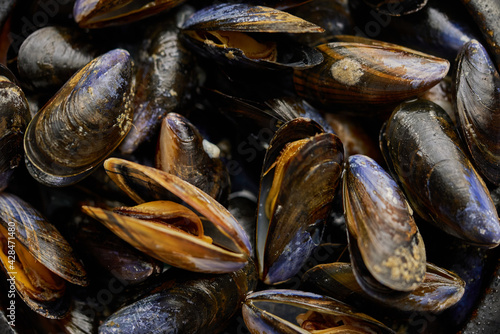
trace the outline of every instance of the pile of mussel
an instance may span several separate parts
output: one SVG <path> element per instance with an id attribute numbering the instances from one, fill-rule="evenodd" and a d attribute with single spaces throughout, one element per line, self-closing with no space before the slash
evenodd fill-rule
<path id="1" fill-rule="evenodd" d="M 393 0 L 253 0 L 249 1 L 129 0 L 6 0 L 0 7 L 0 325 L 1 333 L 255 333 L 498 333 L 500 314 L 499 276 L 500 208 L 500 6 L 497 0 Z"/>

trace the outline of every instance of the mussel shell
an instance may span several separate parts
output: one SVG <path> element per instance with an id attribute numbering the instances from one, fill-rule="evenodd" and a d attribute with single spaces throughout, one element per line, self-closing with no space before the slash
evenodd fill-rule
<path id="1" fill-rule="evenodd" d="M 29 204 L 13 194 L 2 192 L 0 196 L 0 224 L 15 237 L 14 243 L 19 242 L 18 247 L 24 246 L 35 259 L 53 273 L 71 283 L 86 286 L 88 282 L 85 270 L 80 262 L 75 256 L 71 247 L 55 227 L 51 224 L 35 209 Z M 18 290 L 18 294 L 22 299 L 32 310 L 45 317 L 53 319 L 61 319 L 69 312 L 70 300 L 69 294 L 63 292 L 52 300 L 40 300 Z M 5 266 L 4 271 L 10 272 L 9 268 Z M 11 241 L 9 239 L 9 248 Z"/>
<path id="2" fill-rule="evenodd" d="M 5 79 L 0 79 L 0 174 L 0 191 L 6 188 L 15 169 L 21 161 L 23 156 L 22 141 L 23 136 L 30 119 L 29 106 L 23 91 L 16 84 L 12 82 L 13 74 L 1 65 L 2 70 L 9 78 L 5 77 L 1 72 L 0 75 Z"/>
<path id="3" fill-rule="evenodd" d="M 416 100 L 403 103 L 396 108 L 391 117 L 381 131 L 380 144 L 385 160 L 394 172 L 413 208 L 421 216 L 446 232 L 470 243 L 485 247 L 496 247 L 500 242 L 500 224 L 496 210 L 486 186 L 461 148 L 460 143 L 449 118 L 443 109 L 430 101 L 422 100 Z"/>
<path id="4" fill-rule="evenodd" d="M 360 253 L 361 257 L 354 262 L 353 257 L 359 255 L 351 253 L 351 258 L 357 281 L 363 279 L 354 264 L 362 261 L 371 274 L 381 284 L 394 290 L 401 291 L 412 291 L 424 280 L 426 257 L 424 243 L 413 218 L 411 209 L 402 191 L 389 174 L 371 158 L 361 155 L 355 155 L 349 157 L 343 180 L 344 209 L 349 236 L 349 242 L 355 242 Z"/>
<path id="5" fill-rule="evenodd" d="M 163 119 L 157 147 L 158 147 L 156 155 L 156 168 L 175 175 L 192 184 L 222 203 L 227 202 L 227 198 L 229 193 L 230 183 L 229 175 L 226 167 L 218 156 L 218 152 L 214 153 L 209 151 L 214 145 L 207 142 L 202 136 L 196 127 L 186 118 L 180 114 L 170 113 Z"/>
<path id="6" fill-rule="evenodd" d="M 127 154 L 131 154 L 143 143 L 151 140 L 157 136 L 160 128 L 161 121 L 169 112 L 180 111 L 180 107 L 195 82 L 194 73 L 195 75 L 194 57 L 182 44 L 179 39 L 179 31 L 174 20 L 165 20 L 160 22 L 146 31 L 143 44 L 137 60 L 137 73 L 136 78 L 137 86 L 134 101 L 134 115 L 132 128 L 120 146 L 120 152 Z"/>
<path id="7" fill-rule="evenodd" d="M 187 30 L 202 30 L 211 31 L 215 30 L 248 32 L 288 33 L 322 32 L 323 28 L 283 11 L 263 6 L 258 6 L 246 4 L 225 4 L 215 4 L 204 8 L 196 12 L 183 24 L 182 29 Z"/>
<path id="8" fill-rule="evenodd" d="M 353 322 L 360 326 L 366 327 L 367 332 L 374 333 L 394 333 L 391 329 L 375 319 L 362 313 L 356 311 L 349 306 L 330 297 L 319 295 L 313 293 L 294 290 L 279 290 L 271 289 L 269 290 L 255 292 L 248 294 L 244 303 L 242 311 L 244 320 L 251 333 L 309 333 L 309 331 L 300 328 L 295 322 L 294 316 L 302 312 L 309 310 L 324 314 L 348 318 L 351 323 Z M 266 304 L 271 308 L 273 304 L 277 307 L 271 311 L 265 308 Z M 278 314 L 272 311 L 279 311 L 280 307 L 283 307 L 282 314 Z"/>
<path id="9" fill-rule="evenodd" d="M 175 7 L 186 0 L 169 0 L 147 1 L 123 0 L 114 0 L 110 1 L 104 0 L 76 0 L 73 9 L 73 15 L 76 22 L 81 28 L 100 28 L 115 25 L 120 25 L 139 20 L 158 13 L 162 11 Z"/>
<path id="10" fill-rule="evenodd" d="M 263 70 L 274 70 L 285 71 L 296 68 L 301 69 L 315 66 L 323 60 L 321 53 L 314 49 L 296 42 L 284 36 L 275 37 L 271 33 L 295 33 L 320 32 L 324 29 L 288 13 L 267 7 L 244 4 L 216 4 L 195 12 L 182 26 L 183 32 L 182 37 L 188 46 L 204 57 L 212 59 L 226 66 L 248 69 Z M 271 41 L 276 42 L 276 50 L 277 56 L 276 60 L 258 59 L 249 58 L 240 48 L 224 45 L 219 46 L 211 41 L 201 40 L 195 37 L 199 31 L 227 31 L 244 33 L 259 41 Z"/>
<path id="11" fill-rule="evenodd" d="M 325 59 L 322 64 L 310 69 L 294 71 L 294 83 L 297 94 L 306 99 L 312 104 L 327 107 L 342 105 L 347 105 L 361 109 L 380 107 L 388 108 L 406 99 L 420 95 L 442 80 L 449 70 L 449 61 L 397 45 L 353 36 L 336 36 L 341 42 L 334 42 L 320 45 L 316 48 L 322 52 Z"/>
<path id="12" fill-rule="evenodd" d="M 343 145 L 335 135 L 323 133 L 318 124 L 308 119 L 298 118 L 288 122 L 279 129 L 273 138 L 267 151 L 262 170 L 258 204 L 257 223 L 256 251 L 260 278 L 270 285 L 287 280 L 297 273 L 315 247 L 319 244 L 325 221 L 331 208 L 336 189 L 339 183 L 343 160 Z M 280 185 L 280 190 L 276 196 L 274 211 L 270 212 L 270 218 L 266 214 L 266 203 L 274 178 L 274 171 L 268 172 L 287 144 L 307 138 L 307 142 L 301 147 L 292 160 L 286 163 L 283 179 Z"/>
<path id="13" fill-rule="evenodd" d="M 139 203 L 145 202 L 144 197 L 155 195 L 162 199 L 176 197 L 178 201 L 189 207 L 207 220 L 205 230 L 211 230 L 219 236 L 214 238 L 214 242 L 223 247 L 207 243 L 194 236 L 158 226 L 153 226 L 149 223 L 136 218 L 121 215 L 108 211 L 95 208 L 84 207 L 84 211 L 104 224 L 116 234 L 137 248 L 160 260 L 178 267 L 194 271 L 209 272 L 230 272 L 242 268 L 247 262 L 251 247 L 245 232 L 232 215 L 220 204 L 207 194 L 189 183 L 171 174 L 166 173 L 154 168 L 144 166 L 125 160 L 114 158 L 106 159 L 104 166 L 111 179 L 116 183 L 133 199 Z"/>
<path id="14" fill-rule="evenodd" d="M 94 44 L 92 44 L 90 39 L 78 29 L 60 26 L 49 26 L 37 30 L 28 36 L 21 45 L 18 55 L 17 62 L 20 77 L 27 86 L 34 90 L 46 90 L 59 89 L 70 77 L 100 54 L 100 49 Z"/>
<path id="15" fill-rule="evenodd" d="M 3 191 L 0 195 L 0 222 L 7 230 L 9 226 L 9 222 L 15 222 L 15 236 L 18 241 L 29 250 L 30 254 L 38 261 L 50 270 L 67 281 L 76 285 L 86 286 L 88 282 L 85 269 L 74 254 L 72 248 L 56 228 L 49 222 L 34 208 L 28 203 L 15 195 Z"/>
<path id="16" fill-rule="evenodd" d="M 500 85 L 500 76 L 495 66 L 484 47 L 477 40 L 472 40 L 465 44 L 458 57 L 457 68 L 454 79 L 454 84 L 457 118 L 460 124 L 459 128 L 468 148 L 478 172 L 495 185 L 500 185 L 500 96 L 498 92 Z"/>
<path id="17" fill-rule="evenodd" d="M 396 309 L 400 311 L 411 312 L 426 312 L 439 313 L 449 308 L 454 305 L 460 300 L 464 293 L 466 283 L 453 273 L 427 262 L 426 274 L 424 280 L 421 285 L 411 292 L 403 294 L 397 293 L 382 295 L 375 295 L 366 293 L 358 283 L 353 272 L 352 267 L 349 263 L 336 263 L 318 265 L 312 268 L 305 273 L 302 279 L 305 286 L 319 293 L 336 298 L 348 303 L 352 302 L 361 305 L 367 302 L 375 302 L 376 307 L 381 306 L 388 309 Z M 365 305 L 367 309 L 373 307 L 373 304 Z"/>
<path id="18" fill-rule="evenodd" d="M 500 22 L 497 17 L 500 17 L 500 2 L 496 1 L 468 0 L 462 0 L 461 2 L 465 5 L 468 11 L 473 18 L 482 33 L 483 36 L 487 43 L 489 51 L 491 52 L 492 57 L 495 61 L 497 69 L 500 71 L 500 34 L 497 32 L 500 31 Z"/>
<path id="19" fill-rule="evenodd" d="M 257 281 L 254 264 L 250 262 L 247 266 L 235 272 L 219 275 L 204 275 L 197 278 L 192 276 L 186 280 L 181 276 L 187 276 L 186 272 L 178 274 L 178 281 L 170 288 L 150 295 L 118 310 L 107 319 L 98 329 L 101 334 L 116 333 L 150 333 L 153 327 L 155 332 L 168 333 L 204 333 L 208 334 L 218 332 L 226 325 L 228 320 L 234 315 L 239 308 L 247 293 L 255 289 Z"/>
<path id="20" fill-rule="evenodd" d="M 37 181 L 52 186 L 63 186 L 76 183 L 93 171 L 121 142 L 131 127 L 132 111 L 130 105 L 131 91 L 134 87 L 132 79 L 133 63 L 128 51 L 116 48 L 93 60 L 73 76 L 43 108 L 37 113 L 28 126 L 24 139 L 24 145 L 27 167 L 30 173 Z"/>

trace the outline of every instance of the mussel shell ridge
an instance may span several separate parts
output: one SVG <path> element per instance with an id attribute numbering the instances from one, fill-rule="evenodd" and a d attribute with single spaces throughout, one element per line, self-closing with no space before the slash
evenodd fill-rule
<path id="1" fill-rule="evenodd" d="M 52 186 L 63 186 L 75 183 L 89 174 L 119 145 L 131 127 L 132 113 L 130 99 L 132 87 L 133 62 L 130 55 L 126 50 L 115 49 L 93 60 L 71 78 L 47 104 L 37 113 L 28 126 L 24 140 L 27 167 L 30 173 L 37 181 Z"/>

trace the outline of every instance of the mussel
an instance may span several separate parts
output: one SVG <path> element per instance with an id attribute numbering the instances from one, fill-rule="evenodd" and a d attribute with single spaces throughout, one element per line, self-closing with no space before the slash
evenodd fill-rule
<path id="1" fill-rule="evenodd" d="M 158 142 L 158 150 L 156 156 L 156 167 L 168 173 L 175 175 L 197 187 L 221 203 L 225 203 L 229 194 L 230 181 L 227 169 L 220 158 L 220 151 L 218 147 L 203 138 L 196 127 L 186 118 L 181 115 L 174 113 L 170 113 L 162 120 L 161 130 Z"/>
<path id="2" fill-rule="evenodd" d="M 244 321 L 252 334 L 279 333 L 349 333 L 357 334 L 366 333 L 394 333 L 391 329 L 375 319 L 365 314 L 358 312 L 351 307 L 333 298 L 312 293 L 295 290 L 276 290 L 272 289 L 251 293 L 247 296 L 242 309 Z"/>
<path id="3" fill-rule="evenodd" d="M 75 28 L 59 26 L 49 26 L 37 30 L 28 36 L 21 45 L 18 55 L 17 64 L 20 76 L 26 86 L 37 91 L 46 90 L 57 90 L 76 72 L 86 65 L 101 53 L 100 48 L 93 44 L 91 39 L 80 30 Z"/>
<path id="4" fill-rule="evenodd" d="M 415 290 L 405 293 L 394 291 L 385 295 L 375 295 L 367 293 L 357 282 L 351 265 L 347 263 L 336 262 L 328 264 L 318 265 L 307 271 L 302 278 L 305 288 L 318 293 L 338 299 L 346 303 L 353 304 L 366 311 L 377 307 L 381 308 L 386 312 L 390 309 L 408 312 L 426 312 L 439 313 L 456 304 L 464 294 L 465 282 L 454 273 L 427 262 L 424 279 Z"/>
<path id="5" fill-rule="evenodd" d="M 143 142 L 153 141 L 158 133 L 162 119 L 170 112 L 181 112 L 181 108 L 192 86 L 196 83 L 195 74 L 194 57 L 180 42 L 178 25 L 183 24 L 173 19 L 165 19 L 154 25 L 144 33 L 145 38 L 137 58 L 136 92 L 133 101 L 134 114 L 132 128 L 120 146 L 120 152 L 131 155 Z M 184 7 L 177 12 L 177 16 L 182 16 Z"/>
<path id="6" fill-rule="evenodd" d="M 130 105 L 130 100 L 134 86 L 133 81 L 133 62 L 129 53 L 122 49 L 115 49 L 96 58 L 75 74 L 36 115 L 29 124 L 24 139 L 25 161 L 29 172 L 38 181 L 49 186 L 64 186 L 76 183 L 91 173 L 119 145 L 130 129 L 133 112 Z"/>
<path id="7" fill-rule="evenodd" d="M 336 36 L 339 41 L 320 45 L 316 48 L 322 52 L 325 60 L 319 65 L 309 69 L 295 70 L 293 80 L 297 94 L 313 104 L 324 108 L 342 105 L 362 110 L 368 110 L 373 113 L 378 109 L 392 110 L 394 106 L 406 99 L 420 95 L 441 81 L 447 73 L 449 68 L 449 61 L 394 44 L 353 36 Z"/>
<path id="8" fill-rule="evenodd" d="M 35 209 L 29 204 L 13 194 L 2 192 L 0 196 L 0 242 L 1 246 L 0 259 L 3 265 L 3 269 L 15 283 L 17 293 L 32 310 L 47 318 L 63 318 L 69 310 L 69 299 L 65 296 L 66 282 L 84 286 L 88 285 L 85 269 L 75 256 L 71 247 L 55 227 L 51 224 Z"/>
<path id="9" fill-rule="evenodd" d="M 81 28 L 100 28 L 112 25 L 119 25 L 142 19 L 144 18 L 172 8 L 184 2 L 186 0 L 160 0 L 154 1 L 115 0 L 111 1 L 101 0 L 76 0 L 73 9 L 73 15 L 76 22 Z"/>
<path id="10" fill-rule="evenodd" d="M 226 326 L 228 321 L 239 309 L 247 293 L 255 289 L 257 281 L 254 263 L 250 261 L 245 267 L 234 272 L 218 275 L 191 275 L 185 272 L 179 272 L 174 282 L 166 284 L 168 288 L 150 295 L 120 309 L 110 316 L 99 328 L 99 333 L 103 334 L 120 333 L 126 334 L 131 333 L 151 333 L 152 328 L 159 333 L 204 333 L 209 334 L 219 332 Z"/>
<path id="11" fill-rule="evenodd" d="M 454 77 L 454 99 L 460 131 L 479 173 L 496 185 L 500 185 L 500 95 L 498 91 L 500 87 L 500 75 L 484 47 L 475 39 L 465 44 L 457 58 L 457 70 Z"/>
<path id="12" fill-rule="evenodd" d="M 496 64 L 496 68 L 500 71 L 500 36 L 498 32 L 500 28 L 500 23 L 498 19 L 500 12 L 500 3 L 497 1 L 488 0 L 484 1 L 480 0 L 462 0 L 461 2 L 463 3 L 481 31 L 482 35 L 486 41 L 490 52 Z"/>
<path id="13" fill-rule="evenodd" d="M 337 187 L 340 180 L 344 155 L 341 141 L 333 134 L 323 133 L 323 129 L 315 122 L 301 117 L 285 123 L 277 132 L 271 141 L 265 157 L 261 177 L 257 217 L 256 252 L 260 278 L 266 283 L 273 284 L 285 281 L 297 273 L 313 250 L 320 242 L 325 222 L 330 212 Z"/>
<path id="14" fill-rule="evenodd" d="M 90 216 L 98 220 L 120 237 L 138 249 L 159 260 L 183 269 L 200 272 L 221 273 L 231 272 L 240 269 L 246 265 L 251 247 L 244 231 L 235 219 L 224 207 L 198 188 L 172 174 L 117 158 L 110 158 L 105 161 L 104 166 L 109 176 L 133 199 L 140 204 L 134 207 L 120 207 L 110 211 L 95 207 L 83 206 L 82 210 Z"/>
<path id="15" fill-rule="evenodd" d="M 0 159 L 0 191 L 6 188 L 15 169 L 22 160 L 23 153 L 22 144 L 22 139 L 27 126 L 30 120 L 29 106 L 25 96 L 22 90 L 16 83 L 14 75 L 5 66 L 0 64 Z"/>
<path id="16" fill-rule="evenodd" d="M 402 191 L 397 184 L 387 172 L 371 158 L 361 155 L 354 155 L 349 157 L 343 180 L 343 198 L 350 252 L 353 271 L 357 281 L 365 290 L 369 294 L 385 293 L 387 290 L 408 291 L 414 290 L 424 281 L 426 256 L 423 240 L 414 221 L 411 210 Z"/>
<path id="17" fill-rule="evenodd" d="M 485 184 L 463 151 L 458 137 L 449 118 L 443 109 L 430 101 L 422 100 L 416 100 L 403 103 L 397 107 L 381 131 L 380 143 L 384 158 L 395 174 L 395 178 L 399 181 L 413 209 L 423 218 L 434 223 L 437 227 L 454 236 L 473 244 L 484 247 L 494 247 L 500 244 L 500 222 L 494 205 Z"/>
<path id="18" fill-rule="evenodd" d="M 322 60 L 321 54 L 313 49 L 299 44 L 282 37 L 278 40 L 270 36 L 279 33 L 316 33 L 324 31 L 321 27 L 286 12 L 262 6 L 243 4 L 216 4 L 195 12 L 182 26 L 184 41 L 198 53 L 208 58 L 212 58 L 226 66 L 236 66 L 241 68 L 285 70 L 296 68 L 307 68 L 319 64 Z"/>

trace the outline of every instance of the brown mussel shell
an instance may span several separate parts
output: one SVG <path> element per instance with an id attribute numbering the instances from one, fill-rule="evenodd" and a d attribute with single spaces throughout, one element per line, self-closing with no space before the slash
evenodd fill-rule
<path id="1" fill-rule="evenodd" d="M 27 126 L 30 120 L 30 116 L 28 103 L 24 94 L 20 87 L 16 85 L 14 76 L 7 68 L 0 64 L 0 164 L 0 191 L 6 188 L 15 169 L 21 161 L 23 156 L 22 139 Z"/>
<path id="2" fill-rule="evenodd" d="M 294 71 L 294 83 L 297 94 L 307 100 L 312 104 L 327 107 L 345 105 L 362 110 L 378 108 L 391 109 L 400 102 L 412 97 L 419 96 L 442 80 L 449 70 L 449 61 L 394 44 L 352 36 L 336 36 L 339 41 L 320 45 L 316 48 L 322 52 L 325 60 L 319 65 L 309 69 Z"/>
<path id="3" fill-rule="evenodd" d="M 250 293 L 246 296 L 242 311 L 245 323 L 252 334 L 277 333 L 314 333 L 317 326 L 322 329 L 328 328 L 335 332 L 358 333 L 394 333 L 391 329 L 375 319 L 365 314 L 358 312 L 349 306 L 333 298 L 312 293 L 295 290 L 279 290 L 272 289 Z M 321 321 L 330 317 L 340 320 L 336 325 Z M 312 320 L 303 317 L 311 312 L 319 316 Z M 300 326 L 297 324 L 301 319 L 304 320 Z"/>
<path id="4" fill-rule="evenodd" d="M 17 260 L 21 257 L 21 247 L 27 250 L 32 257 L 41 265 L 57 276 L 71 283 L 83 286 L 88 285 L 85 269 L 75 256 L 71 247 L 68 243 L 52 224 L 47 221 L 40 213 L 29 204 L 13 194 L 2 192 L 0 196 L 0 224 L 7 234 L 2 236 L 4 242 L 8 241 L 9 248 L 5 242 L 4 254 L 11 249 L 11 243 L 18 243 L 14 250 L 20 253 L 13 257 Z M 18 289 L 18 293 L 28 306 L 38 313 L 49 318 L 61 318 L 69 311 L 69 304 L 65 294 L 55 293 L 56 299 L 38 300 Z M 29 271 L 36 268 L 25 268 L 23 275 L 38 277 L 36 273 L 30 274 Z M 4 263 L 5 270 L 9 272 L 14 271 L 11 263 Z M 15 279 L 17 283 L 24 284 L 20 279 Z M 46 293 L 50 295 L 50 286 Z M 43 279 L 36 283 L 43 284 Z M 65 282 L 53 283 L 59 285 Z"/>
<path id="5" fill-rule="evenodd" d="M 148 1 L 126 0 L 76 0 L 73 9 L 73 15 L 76 22 L 81 28 L 100 28 L 115 25 L 120 25 L 139 20 L 158 13 L 165 10 L 170 9 L 184 2 L 186 0 L 154 0 Z"/>
<path id="6" fill-rule="evenodd" d="M 131 93 L 133 89 L 133 63 L 129 52 L 116 48 L 93 60 L 74 75 L 36 115 L 29 124 L 24 139 L 24 147 L 28 171 L 38 181 L 50 186 L 66 186 L 77 182 L 90 174 L 121 142 L 131 128 L 132 112 L 130 105 Z"/>
<path id="7" fill-rule="evenodd" d="M 229 175 L 227 169 L 219 157 L 219 149 L 214 145 L 205 140 L 194 125 L 189 120 L 183 116 L 175 113 L 169 113 L 162 121 L 161 129 L 157 147 L 156 160 L 156 168 L 177 176 L 186 181 L 192 184 L 211 196 L 219 202 L 225 203 L 229 194 L 230 182 Z"/>
<path id="8" fill-rule="evenodd" d="M 152 224 L 146 220 L 88 206 L 82 208 L 85 213 L 100 221 L 117 235 L 138 249 L 159 260 L 180 268 L 200 272 L 220 273 L 229 272 L 242 268 L 247 262 L 251 246 L 243 229 L 228 211 L 211 197 L 196 187 L 172 174 L 166 173 L 160 170 L 117 158 L 110 158 L 105 161 L 104 168 L 113 181 L 133 199 L 138 203 L 145 203 L 144 197 L 152 201 L 151 196 L 156 196 L 162 199 L 176 197 L 178 201 L 203 217 L 204 229 L 214 233 L 212 244 L 190 234 L 181 231 L 177 231 L 159 224 Z"/>
<path id="9" fill-rule="evenodd" d="M 340 180 L 343 160 L 343 145 L 336 135 L 324 133 L 317 123 L 308 119 L 298 118 L 284 124 L 276 133 L 271 142 L 265 156 L 261 177 L 258 205 L 257 221 L 256 252 L 260 278 L 266 283 L 273 284 L 285 281 L 295 275 L 320 240 L 325 222 L 332 206 L 334 196 Z M 286 160 L 282 158 L 282 152 L 301 141 L 304 143 Z"/>
<path id="10" fill-rule="evenodd" d="M 424 278 L 425 272 L 426 255 L 423 240 L 414 221 L 411 210 L 402 191 L 397 184 L 387 172 L 371 158 L 361 155 L 354 155 L 349 157 L 343 179 L 343 191 L 344 211 L 349 239 L 350 254 L 356 278 L 361 286 L 364 287 L 363 276 L 358 270 L 357 264 L 362 262 L 376 281 L 388 288 L 399 291 L 411 291 L 418 287 Z"/>
<path id="11" fill-rule="evenodd" d="M 381 130 L 380 143 L 385 160 L 395 174 L 395 178 L 399 181 L 412 207 L 419 215 L 447 233 L 473 244 L 484 247 L 494 247 L 500 244 L 500 222 L 488 189 L 461 148 L 459 139 L 449 118 L 444 110 L 436 104 L 425 100 L 415 100 L 402 103 L 396 108 L 390 118 Z"/>
<path id="12" fill-rule="evenodd" d="M 323 32 L 322 28 L 286 12 L 263 6 L 255 6 L 247 4 L 216 4 L 195 12 L 182 26 L 183 32 L 182 36 L 187 45 L 206 58 L 210 58 L 226 66 L 234 66 L 246 69 L 258 69 L 289 70 L 295 68 L 308 68 L 319 64 L 323 59 L 321 54 L 316 50 L 287 39 L 283 36 L 276 38 L 271 35 L 278 33 L 298 33 Z"/>
<path id="13" fill-rule="evenodd" d="M 358 283 L 353 272 L 351 264 L 347 263 L 336 262 L 334 263 L 318 265 L 312 268 L 305 273 L 302 279 L 308 288 L 322 294 L 336 298 L 347 303 L 361 304 L 365 301 L 375 302 L 375 305 L 407 312 L 426 312 L 439 313 L 456 304 L 461 298 L 465 291 L 465 282 L 453 273 L 427 262 L 425 277 L 422 283 L 413 291 L 406 293 L 399 293 L 395 291 L 384 295 L 367 293 Z M 366 307 L 371 308 L 371 304 Z"/>
<path id="14" fill-rule="evenodd" d="M 462 49 L 458 57 L 457 68 L 454 80 L 455 102 L 457 117 L 460 124 L 459 128 L 468 148 L 478 172 L 495 185 L 500 185 L 500 96 L 498 92 L 500 85 L 500 75 L 484 47 L 477 40 L 470 40 Z"/>

